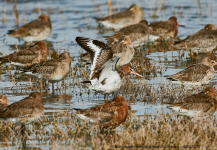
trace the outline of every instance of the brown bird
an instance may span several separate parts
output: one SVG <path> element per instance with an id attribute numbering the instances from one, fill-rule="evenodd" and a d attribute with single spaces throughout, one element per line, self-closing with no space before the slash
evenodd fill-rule
<path id="1" fill-rule="evenodd" d="M 8 55 L 4 56 L 0 58 L 0 64 L 4 64 L 5 63 L 10 64 L 21 67 L 28 67 L 36 63 L 39 63 L 46 60 L 47 58 L 47 48 L 46 44 L 42 41 L 39 41 L 34 44 L 35 45 L 30 46 L 27 48 L 23 50 L 18 51 Z"/>
<path id="2" fill-rule="evenodd" d="M 180 25 L 177 21 L 177 18 L 174 16 L 170 17 L 167 21 L 164 21 L 154 22 L 149 25 L 153 30 L 150 31 L 149 41 L 154 41 L 158 39 L 162 39 L 167 40 L 171 38 L 175 38 L 177 36 L 178 32 L 178 27 L 176 26 L 180 26 L 185 27 L 184 25 Z"/>
<path id="3" fill-rule="evenodd" d="M 21 130 L 21 131 L 23 138 L 23 147 L 27 146 L 26 145 L 26 137 L 24 136 L 25 134 L 25 125 L 33 122 L 37 120 L 43 116 L 44 114 L 44 109 L 43 100 L 40 94 L 36 92 L 33 92 L 27 97 L 4 108 L 0 110 L 0 120 L 13 122 L 13 123 L 18 125 L 22 125 Z"/>
<path id="4" fill-rule="evenodd" d="M 177 84 L 192 85 L 196 85 L 200 86 L 204 84 L 208 84 L 214 77 L 215 73 L 215 69 L 212 67 L 215 65 L 217 65 L 217 63 L 210 57 L 205 57 L 202 61 L 201 63 L 195 64 L 173 75 L 165 76 L 168 79 L 173 83 Z"/>
<path id="5" fill-rule="evenodd" d="M 114 44 L 111 45 L 111 48 L 113 52 L 113 56 L 116 56 L 120 58 L 117 64 L 117 66 L 122 66 L 126 64 L 130 63 L 130 62 L 134 55 L 135 51 L 130 39 L 128 36 L 122 36 L 118 39 L 120 40 Z"/>
<path id="6" fill-rule="evenodd" d="M 42 14 L 44 15 L 40 15 L 38 19 L 33 21 L 18 28 L 14 30 L 9 30 L 7 34 L 17 38 L 20 38 L 27 42 L 38 41 L 44 40 L 48 38 L 48 37 L 51 33 L 52 28 L 50 18 L 46 15 Z"/>
<path id="7" fill-rule="evenodd" d="M 117 66 L 121 66 L 130 62 L 134 55 L 135 50 L 134 49 L 132 45 L 131 41 L 128 36 L 123 36 L 121 37 L 120 37 L 119 41 L 114 44 L 110 45 L 110 46 L 105 44 L 101 42 L 102 45 L 106 45 L 107 49 L 108 50 L 110 50 L 110 52 L 108 51 L 106 51 L 110 53 L 113 52 L 113 56 L 115 56 L 120 57 L 119 62 L 118 60 Z M 95 42 L 98 40 L 95 40 L 83 37 L 76 37 L 76 40 L 79 45 L 85 50 L 88 52 L 89 52 L 89 55 L 85 55 L 86 59 L 88 57 L 90 58 L 90 53 L 92 53 L 92 56 L 94 53 L 93 51 L 98 51 L 93 49 L 95 48 L 93 47 L 92 47 L 92 51 L 90 50 L 88 49 L 91 49 L 91 47 L 87 45 L 92 41 Z M 99 68 L 106 62 L 98 59 L 98 61 L 102 62 Z M 109 55 L 109 58 L 113 57 Z M 99 57 L 102 58 L 103 60 L 103 57 Z M 99 40 L 98 42 L 100 42 Z M 92 57 L 93 59 L 93 55 Z"/>
<path id="8" fill-rule="evenodd" d="M 108 60 L 113 57 L 113 52 L 110 47 L 106 44 L 100 41 L 91 39 L 90 38 L 82 37 L 76 37 L 76 41 L 83 49 L 89 53 L 90 53 L 91 65 L 91 69 L 90 80 L 94 79 L 96 75 L 103 64 L 107 62 L 107 60 Z"/>
<path id="9" fill-rule="evenodd" d="M 212 24 L 208 24 L 204 26 L 204 28 L 195 33 L 196 34 L 191 35 L 184 39 L 179 41 L 175 42 L 174 46 L 177 48 L 182 49 L 189 49 L 195 51 L 193 52 L 198 52 L 205 53 L 209 52 L 216 48 L 217 44 L 217 31 L 216 27 Z"/>
<path id="10" fill-rule="evenodd" d="M 81 119 L 84 120 L 89 121 L 89 122 L 98 124 L 100 128 L 116 127 L 120 125 L 121 123 L 125 122 L 128 115 L 128 108 L 127 101 L 121 96 L 117 96 L 113 98 L 112 102 L 106 103 L 102 105 L 98 105 L 94 107 L 86 109 L 82 109 L 75 111 L 73 111 L 76 117 Z"/>
<path id="11" fill-rule="evenodd" d="M 71 63 L 71 59 L 69 53 L 67 52 L 61 53 L 58 59 L 52 59 L 45 61 L 42 62 L 38 64 L 35 64 L 31 66 L 30 67 L 23 70 L 22 74 L 24 74 L 32 76 L 47 82 L 47 81 L 52 83 L 57 82 L 65 78 L 68 74 L 70 70 Z"/>
<path id="12" fill-rule="evenodd" d="M 107 28 L 110 28 L 119 29 L 129 25 L 135 24 L 140 22 L 142 18 L 142 14 L 141 10 L 137 5 L 133 4 L 126 10 L 113 15 L 101 18 L 96 18 L 97 21 L 102 24 Z"/>
<path id="13" fill-rule="evenodd" d="M 148 26 L 148 22 L 145 20 L 140 21 L 138 24 L 135 24 L 128 26 L 125 27 L 120 29 L 115 35 L 106 37 L 108 41 L 107 44 L 113 44 L 118 41 L 119 41 L 120 37 L 124 35 L 124 36 L 128 36 L 129 37 L 131 41 L 133 46 L 136 47 L 143 44 L 148 40 L 149 34 L 149 33 L 152 28 L 149 28 Z"/>
<path id="14" fill-rule="evenodd" d="M 0 110 L 8 106 L 8 100 L 6 96 L 4 95 L 0 95 Z"/>
<path id="15" fill-rule="evenodd" d="M 112 57 L 112 50 L 105 44 L 99 41 L 81 37 L 77 37 L 76 40 L 79 45 L 87 51 L 90 51 L 91 61 L 91 71 L 89 81 L 85 81 L 82 83 L 90 83 L 89 89 L 91 89 L 102 92 L 107 93 L 113 92 L 119 89 L 126 83 L 130 74 L 133 74 L 138 76 L 143 77 L 134 71 L 130 65 L 126 64 L 122 66 L 120 70 L 117 70 L 116 66 L 120 58 L 116 56 Z"/>
<path id="16" fill-rule="evenodd" d="M 204 118 L 209 117 L 216 111 L 217 107 L 217 95 L 215 89 L 211 86 L 204 88 L 204 91 L 198 94 L 195 94 L 190 96 L 185 99 L 184 98 L 184 102 L 175 103 L 173 104 L 169 104 L 168 108 L 171 109 L 176 112 L 180 115 L 184 115 L 186 116 L 198 118 L 202 117 Z"/>
<path id="17" fill-rule="evenodd" d="M 19 124 L 24 125 L 33 122 L 43 116 L 44 112 L 44 107 L 42 98 L 40 94 L 35 92 L 29 95 L 29 97 L 24 98 L 24 99 L 14 103 L 0 110 L 0 120 L 9 121 L 13 122 L 15 124 Z"/>

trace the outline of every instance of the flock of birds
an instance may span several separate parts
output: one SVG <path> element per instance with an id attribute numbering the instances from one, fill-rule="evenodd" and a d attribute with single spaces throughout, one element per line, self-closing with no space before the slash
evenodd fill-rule
<path id="1" fill-rule="evenodd" d="M 116 31 L 115 35 L 106 37 L 108 42 L 106 43 L 85 37 L 76 37 L 77 44 L 86 51 L 91 63 L 89 80 L 82 83 L 88 84 L 90 89 L 104 93 L 109 93 L 117 91 L 128 81 L 131 74 L 144 78 L 143 76 L 137 73 L 129 63 L 134 55 L 134 48 L 140 45 L 144 44 L 148 41 L 152 41 L 154 44 L 161 40 L 172 40 L 178 35 L 178 26 L 184 26 L 179 24 L 175 16 L 170 17 L 167 21 L 154 22 L 149 25 L 147 20 L 142 20 L 142 14 L 141 10 L 137 5 L 133 4 L 125 11 L 102 18 L 95 19 L 106 28 L 112 28 Z M 46 15 L 40 15 L 39 18 L 14 30 L 8 31 L 8 34 L 14 37 L 22 39 L 27 42 L 38 41 L 26 48 L 0 58 L 0 64 L 8 64 L 16 66 L 21 70 L 21 74 L 32 76 L 43 81 L 54 83 L 62 80 L 69 74 L 71 63 L 71 59 L 68 52 L 64 52 L 57 58 L 53 58 L 47 61 L 47 46 L 43 41 L 51 34 L 52 28 L 50 18 Z M 42 116 L 44 108 L 41 94 L 33 91 L 29 96 L 18 102 L 8 105 L 7 97 L 1 94 L 0 105 L 0 120 L 11 121 L 17 124 L 25 125 L 36 120 Z M 125 121 L 128 115 L 128 108 L 127 101 L 121 96 L 115 96 L 111 102 L 100 105 L 88 109 L 72 110 L 76 117 L 94 122 L 103 128 L 118 126 Z M 206 117 L 212 115 L 215 111 L 217 107 L 217 96 L 214 87 L 206 87 L 203 92 L 188 97 L 182 102 L 171 104 L 167 107 L 176 111 L 180 114 L 192 117 Z M 213 66 L 217 64 L 213 58 L 207 56 L 199 63 L 191 66 L 173 75 L 166 76 L 171 82 L 190 86 L 194 85 L 201 86 L 208 83 L 214 78 L 215 72 Z M 190 49 L 199 52 L 208 52 L 213 50 L 217 45 L 217 30 L 213 24 L 207 24 L 204 28 L 185 39 L 174 42 L 174 46 L 181 49 Z"/>

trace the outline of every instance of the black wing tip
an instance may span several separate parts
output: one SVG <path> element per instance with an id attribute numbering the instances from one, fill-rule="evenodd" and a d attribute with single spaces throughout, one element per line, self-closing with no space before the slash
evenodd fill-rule
<path id="1" fill-rule="evenodd" d="M 13 34 L 15 30 L 8 30 L 7 34 L 9 35 Z"/>
<path id="2" fill-rule="evenodd" d="M 90 38 L 84 37 L 76 37 L 76 39 L 88 39 Z"/>
<path id="3" fill-rule="evenodd" d="M 76 37 L 76 39 L 75 39 L 77 43 L 81 41 L 85 41 L 83 40 L 88 41 L 92 40 L 92 39 L 85 37 Z"/>
<path id="4" fill-rule="evenodd" d="M 179 40 L 181 41 L 175 41 L 173 45 L 176 45 L 182 42 L 184 40 Z"/>
<path id="5" fill-rule="evenodd" d="M 172 109 L 173 106 L 167 105 L 169 106 L 165 106 L 167 107 L 165 108 Z"/>
<path id="6" fill-rule="evenodd" d="M 167 78 L 166 79 L 173 81 L 179 81 L 176 79 L 172 78 L 168 76 L 163 76 Z"/>
<path id="7" fill-rule="evenodd" d="M 106 38 L 107 41 L 107 38 L 111 37 L 109 36 L 103 36 L 101 37 Z"/>
<path id="8" fill-rule="evenodd" d="M 94 17 L 92 18 L 96 20 L 96 21 L 100 21 L 101 19 L 102 18 Z"/>
<path id="9" fill-rule="evenodd" d="M 23 74 L 27 72 L 30 72 L 30 70 L 24 69 L 21 68 L 20 70 L 21 72 L 19 73 Z"/>
<path id="10" fill-rule="evenodd" d="M 80 83 L 86 84 L 89 83 L 91 84 L 91 81 L 81 81 Z"/>
<path id="11" fill-rule="evenodd" d="M 91 52 L 95 53 L 95 48 L 87 44 L 90 43 L 91 43 L 100 49 L 100 51 L 106 50 L 109 49 L 109 46 L 106 44 L 100 41 L 89 38 L 83 37 L 76 37 L 76 39 L 75 39 L 78 45 L 84 49 L 86 51 L 90 53 L 93 53 Z"/>
<path id="12" fill-rule="evenodd" d="M 145 77 L 145 79 L 150 81 L 152 79 Z"/>
<path id="13" fill-rule="evenodd" d="M 79 108 L 72 108 L 72 110 L 78 111 L 82 109 Z"/>

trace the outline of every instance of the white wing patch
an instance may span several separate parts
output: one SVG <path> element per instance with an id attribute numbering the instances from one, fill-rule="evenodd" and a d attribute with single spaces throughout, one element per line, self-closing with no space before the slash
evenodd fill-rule
<path id="1" fill-rule="evenodd" d="M 179 114 L 184 115 L 191 117 L 198 117 L 198 115 L 202 112 L 200 111 L 192 110 L 180 109 L 179 112 Z"/>
<path id="2" fill-rule="evenodd" d="M 159 37 L 159 36 L 151 34 L 149 36 L 149 41 L 154 41 L 158 39 Z"/>
<path id="3" fill-rule="evenodd" d="M 92 123 L 97 122 L 97 120 L 95 119 L 89 118 L 91 117 L 86 117 L 85 115 L 81 114 L 77 114 L 77 111 L 75 110 L 71 111 L 74 112 L 72 113 L 76 115 L 74 116 L 82 120 Z"/>
<path id="4" fill-rule="evenodd" d="M 18 66 L 22 66 L 23 64 L 22 63 L 12 62 L 10 63 L 13 65 Z"/>
<path id="5" fill-rule="evenodd" d="M 100 53 L 102 49 L 94 44 L 93 44 L 92 40 L 93 41 L 92 39 L 91 41 L 87 42 L 87 46 L 89 46 L 95 53 L 93 61 L 93 64 L 91 66 L 91 71 L 90 78 L 92 78 L 93 71 L 96 66 L 97 61 L 97 57 L 98 58 Z"/>
<path id="6" fill-rule="evenodd" d="M 89 117 L 84 116 L 86 115 L 80 114 L 76 114 L 76 116 L 82 120 L 92 123 L 96 122 L 98 121 Z"/>
<path id="7" fill-rule="evenodd" d="M 102 65 L 101 69 L 103 69 L 100 75 L 99 82 L 102 82 L 106 76 L 107 76 L 113 71 L 115 70 L 112 70 L 113 66 L 114 68 L 116 64 L 119 59 L 119 57 L 114 57 L 110 59 L 106 62 L 106 63 Z"/>
<path id="8" fill-rule="evenodd" d="M 183 109 L 178 106 L 177 107 L 175 106 L 168 106 L 168 108 L 173 109 L 171 110 L 179 114 L 180 115 L 182 115 L 192 117 L 198 117 L 199 115 L 202 111 L 193 110 L 189 110 Z"/>
<path id="9" fill-rule="evenodd" d="M 179 112 L 180 108 L 181 107 L 176 107 L 168 106 L 168 108 L 169 108 L 176 112 L 177 114 Z"/>
<path id="10" fill-rule="evenodd" d="M 32 72 L 30 71 L 28 72 L 24 72 L 24 74 L 31 75 L 32 75 Z"/>

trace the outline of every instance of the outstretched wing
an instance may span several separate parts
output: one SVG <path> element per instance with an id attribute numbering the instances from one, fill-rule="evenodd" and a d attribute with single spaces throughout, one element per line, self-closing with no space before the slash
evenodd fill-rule
<path id="1" fill-rule="evenodd" d="M 109 60 L 104 64 L 102 66 L 100 69 L 100 75 L 99 82 L 102 82 L 103 81 L 105 76 L 108 75 L 111 70 L 114 71 L 116 70 L 116 66 L 118 61 L 120 58 L 118 57 L 114 57 Z"/>
<path id="2" fill-rule="evenodd" d="M 99 76 L 95 74 L 99 74 L 99 70 L 103 64 L 109 60 L 113 56 L 113 52 L 110 48 L 109 46 L 102 42 L 88 38 L 82 37 L 76 37 L 76 40 L 79 45 L 85 50 L 90 53 L 91 63 L 92 63 L 91 68 L 90 80 L 94 79 L 95 78 Z"/>

